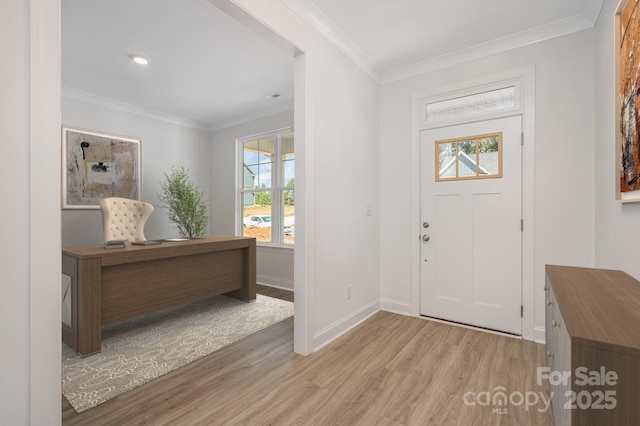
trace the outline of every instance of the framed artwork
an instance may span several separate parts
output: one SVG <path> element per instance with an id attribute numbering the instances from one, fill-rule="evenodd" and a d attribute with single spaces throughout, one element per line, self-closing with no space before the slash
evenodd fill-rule
<path id="1" fill-rule="evenodd" d="M 98 209 L 100 200 L 110 197 L 120 197 L 141 200 L 141 140 L 67 127 L 62 127 L 62 134 L 62 209 Z"/>
<path id="2" fill-rule="evenodd" d="M 638 7 L 640 0 L 622 0 L 619 4 L 615 14 L 615 64 L 617 124 L 616 139 L 616 200 L 623 202 L 640 202 L 640 11 Z"/>

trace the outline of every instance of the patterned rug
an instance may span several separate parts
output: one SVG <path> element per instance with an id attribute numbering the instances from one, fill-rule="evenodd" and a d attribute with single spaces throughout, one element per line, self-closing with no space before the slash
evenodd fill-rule
<path id="1" fill-rule="evenodd" d="M 62 392 L 64 396 L 78 413 L 84 411 L 213 352 L 240 339 L 285 319 L 293 315 L 293 303 L 257 294 L 256 302 L 248 303 L 225 296 L 218 296 L 188 305 L 103 328 L 102 353 L 83 358 L 64 343 L 62 350 Z"/>

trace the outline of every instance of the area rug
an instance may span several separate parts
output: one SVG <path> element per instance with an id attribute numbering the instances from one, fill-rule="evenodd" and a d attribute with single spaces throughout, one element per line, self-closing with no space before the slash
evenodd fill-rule
<path id="1" fill-rule="evenodd" d="M 103 328 L 102 353 L 82 358 L 65 343 L 62 349 L 62 393 L 75 410 L 79 413 L 93 407 L 211 353 L 223 347 L 285 319 L 293 315 L 293 303 L 257 294 L 256 302 L 248 303 L 225 296 L 218 296 L 188 305 Z"/>

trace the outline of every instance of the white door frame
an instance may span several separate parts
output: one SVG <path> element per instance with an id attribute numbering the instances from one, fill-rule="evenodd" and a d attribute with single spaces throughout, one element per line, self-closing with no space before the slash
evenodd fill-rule
<path id="1" fill-rule="evenodd" d="M 522 127 L 524 138 L 522 165 L 522 216 L 524 225 L 522 239 L 522 301 L 523 305 L 522 336 L 526 340 L 544 341 L 544 329 L 536 330 L 534 320 L 535 305 L 534 268 L 534 179 L 535 70 L 534 66 L 530 66 L 459 83 L 448 87 L 422 91 L 412 94 L 411 112 L 412 116 L 411 129 L 412 138 L 411 147 L 411 224 L 412 228 L 411 263 L 411 315 L 420 317 L 420 238 L 421 234 L 420 221 L 420 131 L 430 128 L 516 115 L 522 115 Z M 436 126 L 426 123 L 424 105 L 430 102 L 468 95 L 509 85 L 517 85 L 516 108 L 496 113 L 478 114 L 470 118 L 453 122 L 449 121 L 440 123 Z"/>

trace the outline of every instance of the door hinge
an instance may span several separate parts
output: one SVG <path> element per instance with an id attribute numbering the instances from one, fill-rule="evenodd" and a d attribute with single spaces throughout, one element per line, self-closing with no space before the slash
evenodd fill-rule
<path id="1" fill-rule="evenodd" d="M 524 134 L 525 133 L 521 132 L 521 145 L 524 145 Z"/>
<path id="2" fill-rule="evenodd" d="M 523 219 L 521 219 L 521 232 L 523 232 L 524 228 Z"/>
<path id="3" fill-rule="evenodd" d="M 523 305 L 521 305 L 520 314 L 521 314 L 521 318 L 523 318 Z"/>

